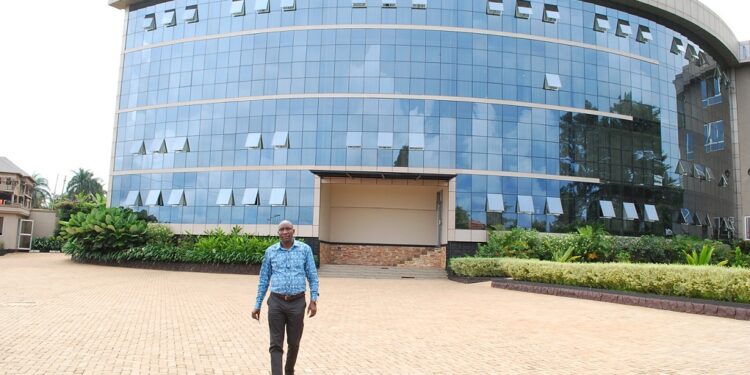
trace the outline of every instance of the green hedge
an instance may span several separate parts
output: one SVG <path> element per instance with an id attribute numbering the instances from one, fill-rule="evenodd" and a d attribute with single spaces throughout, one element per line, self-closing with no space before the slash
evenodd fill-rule
<path id="1" fill-rule="evenodd" d="M 602 263 L 563 263 L 533 260 L 506 258 L 455 258 L 450 261 L 449 268 L 459 276 L 478 277 L 511 277 L 516 280 L 597 288 L 726 301 L 750 303 L 750 269 L 709 266 L 696 266 L 652 264 Z"/>
<path id="2" fill-rule="evenodd" d="M 61 250 L 63 245 L 65 241 L 58 237 L 39 237 L 32 240 L 31 248 L 34 250 L 45 251 L 57 250 Z"/>

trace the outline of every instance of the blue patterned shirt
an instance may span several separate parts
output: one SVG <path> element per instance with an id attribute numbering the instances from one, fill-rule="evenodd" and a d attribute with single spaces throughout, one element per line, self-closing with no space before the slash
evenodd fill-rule
<path id="1" fill-rule="evenodd" d="M 266 249 L 259 277 L 258 291 L 255 305 L 255 309 L 260 309 L 270 283 L 271 292 L 292 296 L 306 291 L 305 277 L 309 283 L 312 301 L 317 301 L 319 282 L 312 251 L 309 245 L 295 240 L 290 250 L 285 250 L 279 242 Z"/>

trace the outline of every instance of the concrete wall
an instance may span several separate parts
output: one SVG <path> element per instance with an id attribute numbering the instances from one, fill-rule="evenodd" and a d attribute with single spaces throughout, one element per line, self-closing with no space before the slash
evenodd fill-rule
<path id="1" fill-rule="evenodd" d="M 51 237 L 54 233 L 58 220 L 55 212 L 51 210 L 41 209 L 32 209 L 29 218 L 34 221 L 33 234 L 33 238 L 44 237 Z"/>
<path id="2" fill-rule="evenodd" d="M 19 220 L 22 217 L 11 214 L 7 214 L 5 213 L 0 215 L 3 219 L 2 230 L 2 235 L 0 235 L 0 241 L 2 241 L 4 249 L 13 249 L 17 248 L 17 236 L 18 232 Z"/>
<path id="3" fill-rule="evenodd" d="M 411 245 L 432 246 L 437 245 L 437 226 L 436 195 L 439 190 L 447 197 L 447 181 L 438 181 L 325 178 L 321 184 L 321 240 L 334 243 Z M 443 222 L 447 224 L 447 209 L 443 206 Z M 443 231 L 443 240 L 447 232 L 444 224 Z"/>

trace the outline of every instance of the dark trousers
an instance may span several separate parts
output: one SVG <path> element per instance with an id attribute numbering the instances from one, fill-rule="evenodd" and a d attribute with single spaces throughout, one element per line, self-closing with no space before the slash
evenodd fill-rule
<path id="1" fill-rule="evenodd" d="M 304 297 L 289 301 L 271 295 L 268 299 L 268 317 L 270 337 L 270 346 L 269 350 L 271 358 L 272 375 L 282 375 L 282 361 L 284 337 L 284 332 L 286 328 L 288 349 L 284 370 L 284 374 L 289 375 L 293 375 L 301 338 L 303 332 L 306 301 Z"/>

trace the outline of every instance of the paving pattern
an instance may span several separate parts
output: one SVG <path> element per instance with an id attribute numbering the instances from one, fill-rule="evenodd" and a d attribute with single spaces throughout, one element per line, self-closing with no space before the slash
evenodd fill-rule
<path id="1" fill-rule="evenodd" d="M 750 323 L 743 321 L 575 299 L 493 289 L 488 282 L 468 285 L 441 279 L 365 279 L 322 277 L 318 316 L 307 320 L 297 367 L 297 374 L 706 374 L 747 374 L 750 368 Z M 249 319 L 258 276 L 158 271 L 75 264 L 66 255 L 13 253 L 0 257 L 0 374 L 269 374 L 267 319 L 263 310 L 261 325 Z"/>

